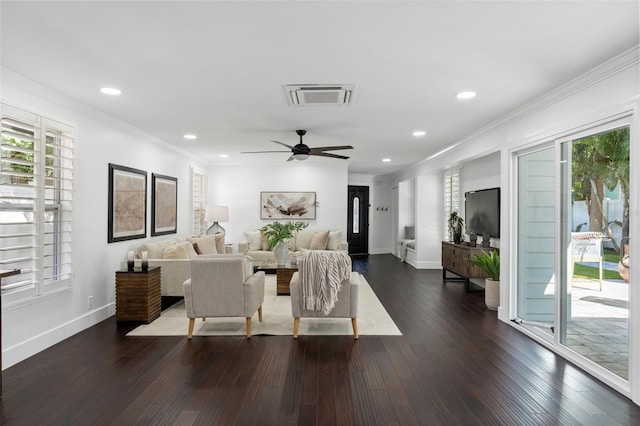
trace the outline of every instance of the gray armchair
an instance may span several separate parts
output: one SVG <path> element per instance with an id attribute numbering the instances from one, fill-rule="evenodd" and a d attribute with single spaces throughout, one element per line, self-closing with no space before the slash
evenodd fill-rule
<path id="1" fill-rule="evenodd" d="M 189 319 L 188 338 L 192 339 L 195 318 L 220 317 L 246 317 L 246 337 L 251 338 L 251 319 L 254 313 L 258 312 L 259 321 L 262 321 L 262 305 L 264 301 L 264 293 L 265 273 L 261 271 L 253 274 L 252 262 L 250 258 L 240 255 L 204 255 L 190 260 L 191 278 L 183 283 L 186 314 Z"/>
<path id="2" fill-rule="evenodd" d="M 298 336 L 300 317 L 319 318 L 350 318 L 352 323 L 354 339 L 358 339 L 357 321 L 360 280 L 360 275 L 356 272 L 351 272 L 351 267 L 350 260 L 346 274 L 349 277 L 341 282 L 336 301 L 332 309 L 327 313 L 313 309 L 306 309 L 303 300 L 307 295 L 303 296 L 304 288 L 309 288 L 301 281 L 304 279 L 321 279 L 321 274 L 317 274 L 315 269 L 313 272 L 307 270 L 311 265 L 305 261 L 306 254 L 299 261 L 299 271 L 294 273 L 290 283 L 290 291 L 292 310 L 292 315 L 294 319 L 294 324 L 293 337 L 295 340 Z M 328 254 L 329 259 L 340 255 L 336 254 Z"/>

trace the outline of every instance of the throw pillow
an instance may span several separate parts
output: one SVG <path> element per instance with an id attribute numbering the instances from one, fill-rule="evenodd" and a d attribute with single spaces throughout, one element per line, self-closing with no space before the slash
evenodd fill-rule
<path id="1" fill-rule="evenodd" d="M 261 237 L 261 249 L 264 251 L 268 251 L 270 250 L 269 245 L 266 238 L 265 238 L 263 234 Z"/>
<path id="2" fill-rule="evenodd" d="M 187 240 L 193 244 L 194 242 L 198 244 L 198 247 L 202 255 L 203 254 L 217 254 L 216 243 L 214 236 L 203 236 L 199 237 L 188 237 Z"/>
<path id="3" fill-rule="evenodd" d="M 295 249 L 299 250 L 303 248 L 309 249 L 310 247 L 311 241 L 314 235 L 315 235 L 315 231 L 305 230 L 301 230 L 296 234 Z"/>
<path id="4" fill-rule="evenodd" d="M 261 250 L 261 232 L 259 231 L 246 231 L 248 232 L 244 232 L 244 235 L 246 240 L 248 244 L 248 250 L 251 251 L 256 251 Z"/>
<path id="5" fill-rule="evenodd" d="M 219 233 L 214 235 L 216 251 L 219 254 L 225 254 L 225 233 Z"/>
<path id="6" fill-rule="evenodd" d="M 163 259 L 189 259 L 189 256 L 187 250 L 184 246 L 176 244 L 177 245 L 172 245 L 165 248 L 163 254 Z"/>
<path id="7" fill-rule="evenodd" d="M 194 249 L 197 254 L 198 255 L 199 255 L 203 254 L 199 247 L 197 242 L 193 242 L 192 244 Z"/>
<path id="8" fill-rule="evenodd" d="M 197 253 L 192 243 L 188 241 L 181 241 L 183 242 L 179 242 L 175 245 L 178 246 L 183 247 L 186 251 L 189 259 L 197 256 Z"/>
<path id="9" fill-rule="evenodd" d="M 315 232 L 311 240 L 309 248 L 312 250 L 326 250 L 329 236 L 329 230 L 324 232 Z"/>
<path id="10" fill-rule="evenodd" d="M 340 230 L 336 231 L 331 231 L 329 232 L 329 236 L 327 244 L 327 250 L 338 250 L 338 244 L 341 240 L 342 239 Z"/>

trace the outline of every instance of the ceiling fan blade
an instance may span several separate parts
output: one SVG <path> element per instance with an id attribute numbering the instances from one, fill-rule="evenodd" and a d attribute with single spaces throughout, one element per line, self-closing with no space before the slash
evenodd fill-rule
<path id="1" fill-rule="evenodd" d="M 286 160 L 288 161 L 292 161 L 294 160 L 294 156 L 293 154 Z"/>
<path id="2" fill-rule="evenodd" d="M 290 149 L 293 149 L 293 146 L 274 140 L 271 140 L 271 142 L 279 144 L 284 146 Z"/>
<path id="3" fill-rule="evenodd" d="M 334 154 L 327 153 L 321 152 L 312 152 L 314 151 L 310 152 L 310 155 L 328 157 L 332 158 L 345 159 L 349 159 L 350 157 Z"/>
<path id="4" fill-rule="evenodd" d="M 291 152 L 289 151 L 252 151 L 250 152 L 239 152 L 242 154 L 262 153 L 282 153 Z"/>
<path id="5" fill-rule="evenodd" d="M 317 152 L 327 151 L 338 150 L 349 149 L 353 149 L 353 147 L 351 146 L 329 146 L 325 147 L 315 147 L 311 148 L 312 152 L 316 151 Z"/>

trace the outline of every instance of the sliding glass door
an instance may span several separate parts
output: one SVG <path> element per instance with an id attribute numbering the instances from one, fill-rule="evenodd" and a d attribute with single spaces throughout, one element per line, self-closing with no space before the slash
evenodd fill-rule
<path id="1" fill-rule="evenodd" d="M 623 119 L 552 142 L 535 150 L 516 154 L 517 184 L 517 322 L 575 358 L 604 369 L 622 379 L 628 380 L 629 358 L 629 291 L 628 256 L 631 243 L 629 239 L 629 202 L 634 193 L 629 177 L 629 126 Z"/>

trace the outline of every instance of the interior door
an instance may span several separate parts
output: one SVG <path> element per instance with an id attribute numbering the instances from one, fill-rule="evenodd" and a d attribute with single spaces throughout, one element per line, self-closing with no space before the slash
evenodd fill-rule
<path id="1" fill-rule="evenodd" d="M 347 239 L 349 246 L 349 254 L 368 254 L 368 236 L 369 224 L 368 220 L 369 214 L 369 186 L 355 186 L 349 185 L 348 190 L 348 222 Z"/>

